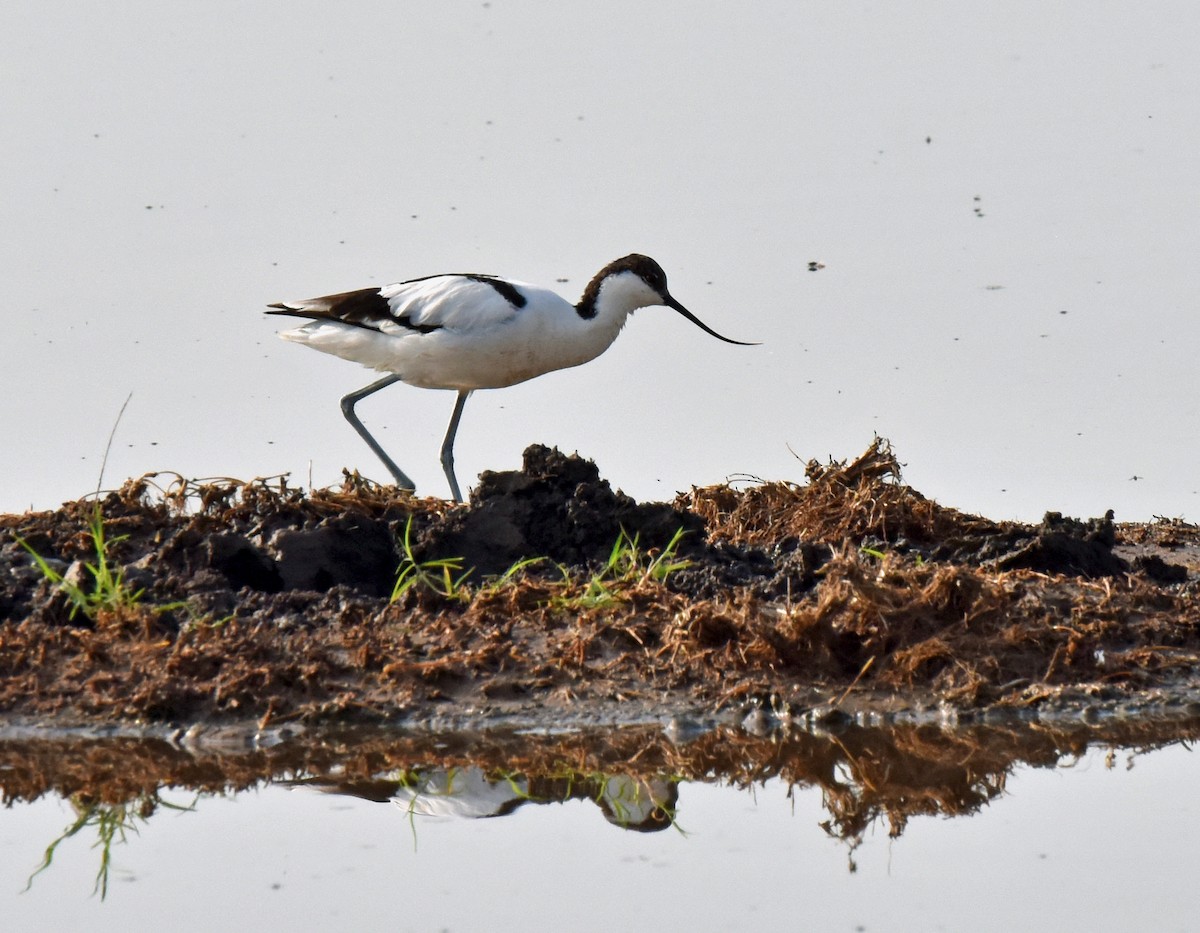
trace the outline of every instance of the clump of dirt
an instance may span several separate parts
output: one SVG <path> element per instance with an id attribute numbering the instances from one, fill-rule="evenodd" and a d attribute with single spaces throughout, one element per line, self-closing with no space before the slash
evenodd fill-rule
<path id="1" fill-rule="evenodd" d="M 688 536 L 686 548 L 691 551 L 704 548 L 704 524 L 697 516 L 663 503 L 638 503 L 603 481 L 594 462 L 539 446 L 532 446 L 525 451 L 523 469 L 518 472 L 484 472 L 470 496 L 470 509 L 455 510 L 439 525 L 426 529 L 421 542 L 428 552 L 461 556 L 465 565 L 483 576 L 502 574 L 516 562 L 534 555 L 566 566 L 583 566 L 605 559 L 622 530 L 648 548 L 663 548 L 681 528 Z"/>
<path id="2" fill-rule="evenodd" d="M 1190 682 L 1200 661 L 1200 615 L 1195 604 L 1200 530 L 1179 521 L 1117 526 L 1111 514 L 1082 522 L 1050 512 L 1039 526 L 996 522 L 940 506 L 904 484 L 891 446 L 880 438 L 851 463 L 807 464 L 807 482 L 697 488 L 669 503 L 639 503 L 608 486 L 592 462 L 535 445 L 527 450 L 522 471 L 484 474 L 467 507 L 424 499 L 347 474 L 341 488 L 303 493 L 283 479 L 197 482 L 148 474 L 99 499 L 66 503 L 59 511 L 0 516 L 0 711 L 25 715 L 171 722 L 242 720 L 412 721 L 443 714 L 541 718 L 589 704 L 637 719 L 649 710 L 761 703 L 788 714 L 829 702 L 1034 706 L 1076 698 L 1120 698 L 1154 687 Z"/>

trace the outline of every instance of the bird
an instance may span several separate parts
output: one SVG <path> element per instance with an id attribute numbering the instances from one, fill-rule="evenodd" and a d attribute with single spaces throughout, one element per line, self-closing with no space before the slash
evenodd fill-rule
<path id="1" fill-rule="evenodd" d="M 416 387 L 457 391 L 457 398 L 441 450 L 441 463 L 455 503 L 463 502 L 454 467 L 453 445 L 465 403 L 474 390 L 505 388 L 553 371 L 585 364 L 603 353 L 614 341 L 633 311 L 658 304 L 672 309 L 717 339 L 744 347 L 757 344 L 726 338 L 701 321 L 670 294 L 663 268 L 650 257 L 635 252 L 605 265 L 590 281 L 574 305 L 549 288 L 487 274 L 442 274 L 303 300 L 269 304 L 265 313 L 307 319 L 304 325 L 278 333 L 280 337 L 389 374 L 340 399 L 345 418 L 387 468 L 400 488 L 415 491 L 415 484 L 378 443 L 355 413 L 356 403 L 397 381 Z"/>

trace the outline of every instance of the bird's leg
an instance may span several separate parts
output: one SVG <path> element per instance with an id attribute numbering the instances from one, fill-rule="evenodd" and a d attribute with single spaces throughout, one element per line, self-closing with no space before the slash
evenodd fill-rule
<path id="1" fill-rule="evenodd" d="M 459 391 L 454 409 L 441 450 L 441 461 L 455 502 L 459 504 L 463 501 L 458 483 L 454 471 L 453 445 L 464 405 L 467 398 L 471 394 L 470 390 Z"/>
<path id="2" fill-rule="evenodd" d="M 398 487 L 409 490 L 415 490 L 415 484 L 393 461 L 365 427 L 354 411 L 354 406 L 365 397 L 400 380 L 399 375 L 390 375 L 342 398 L 341 403 L 342 412 L 351 425 L 380 459 L 391 473 Z"/>

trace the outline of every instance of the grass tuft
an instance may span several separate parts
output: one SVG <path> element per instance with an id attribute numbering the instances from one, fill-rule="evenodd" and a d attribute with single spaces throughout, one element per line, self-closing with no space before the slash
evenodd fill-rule
<path id="1" fill-rule="evenodd" d="M 631 536 L 622 528 L 604 565 L 583 583 L 581 592 L 561 595 L 553 601 L 556 607 L 570 609 L 590 609 L 610 606 L 622 601 L 626 593 L 648 583 L 663 584 L 674 573 L 691 565 L 690 561 L 677 558 L 678 547 L 685 533 L 682 528 L 677 530 L 667 545 L 657 552 L 641 548 L 639 534 Z M 564 569 L 564 577 L 569 589 L 569 577 Z"/>
<path id="2" fill-rule="evenodd" d="M 102 512 L 98 502 L 87 526 L 97 560 L 84 564 L 92 579 L 91 589 L 65 578 L 49 565 L 48 561 L 21 537 L 16 540 L 32 557 L 45 578 L 67 595 L 71 607 L 69 616 L 72 621 L 80 611 L 93 622 L 101 612 L 132 608 L 142 597 L 144 589 L 133 590 L 125 584 L 124 570 L 116 566 L 110 555 L 110 548 L 129 537 L 125 535 L 110 539 L 106 536 Z"/>
<path id="3" fill-rule="evenodd" d="M 400 599 L 412 588 L 421 587 L 448 599 L 465 603 L 470 601 L 471 593 L 465 582 L 475 568 L 462 571 L 463 559 L 459 557 L 443 558 L 418 562 L 412 547 L 411 536 L 413 516 L 410 514 L 406 523 L 403 537 L 401 541 L 402 558 L 397 577 L 390 599 L 394 603 Z"/>

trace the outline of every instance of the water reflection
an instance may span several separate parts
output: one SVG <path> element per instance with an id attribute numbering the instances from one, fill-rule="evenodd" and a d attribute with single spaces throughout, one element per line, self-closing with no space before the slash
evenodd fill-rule
<path id="1" fill-rule="evenodd" d="M 678 794 L 678 778 L 642 778 L 624 774 L 580 774 L 568 771 L 558 774 L 490 773 L 479 767 L 412 769 L 368 783 L 315 778 L 291 783 L 314 786 L 328 792 L 344 794 L 378 802 L 392 801 L 410 816 L 470 818 L 474 819 L 508 816 L 524 805 L 564 803 L 575 799 L 595 803 L 608 822 L 623 829 L 646 832 L 660 831 L 672 825 Z"/>
<path id="2" fill-rule="evenodd" d="M 1002 797 L 1008 777 L 1016 767 L 1052 768 L 1074 761 L 1092 747 L 1108 748 L 1107 767 L 1165 745 L 1189 741 L 1200 732 L 1200 721 L 1113 722 L 1107 724 L 1019 725 L 948 729 L 933 724 L 872 728 L 850 725 L 831 731 L 794 731 L 761 736 L 730 728 L 713 729 L 683 743 L 674 742 L 658 728 L 645 727 L 554 735 L 499 733 L 414 734 L 361 730 L 292 735 L 202 737 L 185 745 L 161 739 L 59 737 L 0 740 L 0 787 L 6 807 L 54 794 L 70 802 L 75 817 L 57 838 L 32 842 L 30 884 L 53 865 L 56 852 L 76 840 L 93 843 L 99 856 L 95 891 L 104 897 L 114 846 L 136 844 L 138 829 L 166 809 L 200 809 L 208 797 L 231 794 L 270 783 L 354 797 L 395 807 L 417 828 L 422 820 L 479 820 L 509 816 L 522 809 L 583 801 L 595 806 L 605 821 L 620 830 L 651 833 L 686 824 L 689 788 L 700 783 L 748 789 L 776 780 L 790 790 L 819 787 L 825 818 L 819 826 L 854 850 L 875 826 L 899 839 L 914 816 L 965 816 Z M 191 808 L 163 800 L 167 788 L 196 795 Z M 44 849 L 41 866 L 32 861 Z"/>
<path id="3" fill-rule="evenodd" d="M 155 794 L 124 803 L 106 804 L 90 800 L 86 794 L 70 797 L 69 804 L 76 818 L 46 847 L 42 862 L 27 880 L 25 891 L 32 887 L 35 878 L 51 866 L 60 845 L 75 836 L 94 837 L 93 848 L 98 851 L 99 864 L 92 893 L 106 899 L 114 845 L 126 843 L 130 834 L 137 834 L 139 823 L 145 823 L 161 807 L 181 811 L 194 811 L 195 805 L 184 807 L 161 799 Z"/>

